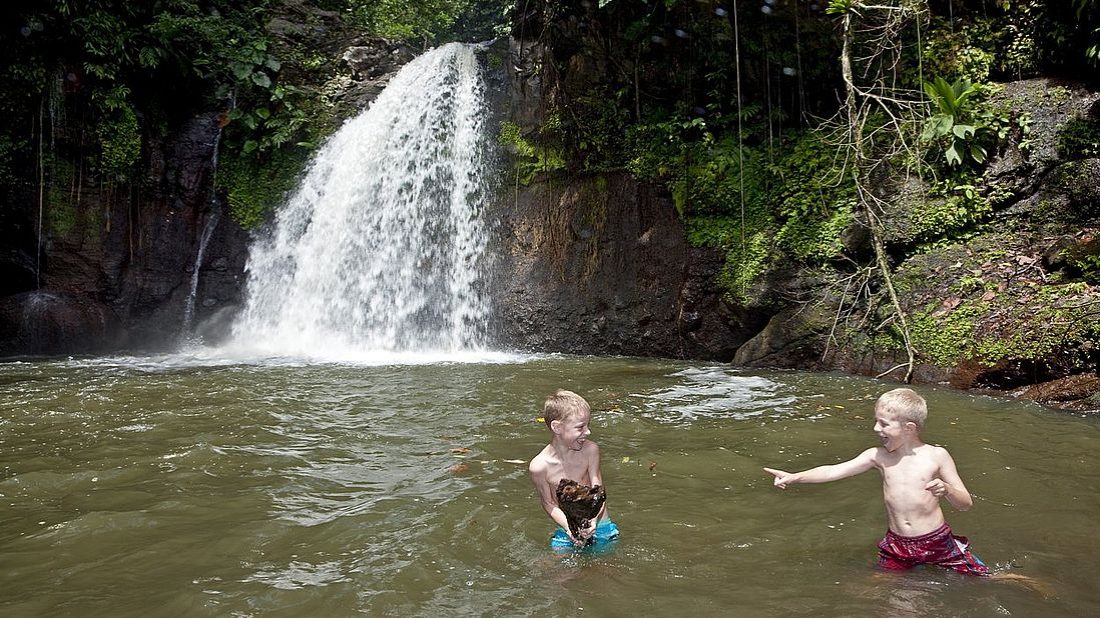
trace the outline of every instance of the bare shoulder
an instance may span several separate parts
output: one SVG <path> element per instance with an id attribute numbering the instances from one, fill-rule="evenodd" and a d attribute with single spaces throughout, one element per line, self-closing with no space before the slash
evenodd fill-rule
<path id="1" fill-rule="evenodd" d="M 950 461 L 952 459 L 950 454 L 945 447 L 929 444 L 923 444 L 918 452 L 923 456 L 939 463 L 946 461 Z"/>
<path id="2" fill-rule="evenodd" d="M 532 475 L 541 474 L 545 474 L 550 464 L 547 451 L 549 447 L 546 447 L 536 455 L 529 463 L 529 471 Z"/>
<path id="3" fill-rule="evenodd" d="M 889 453 L 882 445 L 877 447 L 871 447 L 857 455 L 854 459 L 858 461 L 867 461 L 877 466 L 881 466 L 883 462 L 883 456 Z"/>
<path id="4" fill-rule="evenodd" d="M 585 459 L 598 462 L 600 453 L 597 443 L 587 440 L 583 444 L 581 452 Z"/>
<path id="5" fill-rule="evenodd" d="M 945 447 L 930 445 L 931 449 L 930 453 L 937 463 L 941 464 L 949 463 L 954 464 L 953 459 L 949 451 Z"/>

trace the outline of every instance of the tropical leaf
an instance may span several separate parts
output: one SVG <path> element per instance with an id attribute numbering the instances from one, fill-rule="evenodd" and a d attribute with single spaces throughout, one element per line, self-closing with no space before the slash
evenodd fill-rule
<path id="1" fill-rule="evenodd" d="M 982 163 L 986 160 L 987 154 L 986 150 L 981 146 L 977 144 L 971 144 L 970 149 L 970 156 L 978 163 Z"/>
<path id="2" fill-rule="evenodd" d="M 975 134 L 976 130 L 974 126 L 962 124 L 955 124 L 951 130 L 954 135 L 959 138 L 965 140 L 969 137 L 971 137 Z"/>
<path id="3" fill-rule="evenodd" d="M 962 163 L 962 159 L 958 152 L 956 148 L 956 144 L 952 143 L 950 147 L 945 151 L 945 154 L 948 164 L 952 166 L 960 165 Z"/>
<path id="4" fill-rule="evenodd" d="M 922 133 L 921 138 L 925 140 L 932 140 L 948 134 L 952 129 L 954 122 L 954 117 L 950 115 L 942 113 L 938 113 L 931 118 L 926 125 Z"/>

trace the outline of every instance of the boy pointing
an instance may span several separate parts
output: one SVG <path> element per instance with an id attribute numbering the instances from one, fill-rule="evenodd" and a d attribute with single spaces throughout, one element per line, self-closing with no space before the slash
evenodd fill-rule
<path id="1" fill-rule="evenodd" d="M 956 509 L 966 512 L 972 505 L 972 499 L 957 471 L 954 461 L 946 449 L 924 443 L 919 435 L 927 416 L 926 401 L 910 388 L 898 388 L 884 394 L 876 401 L 874 430 L 881 442 L 881 446 L 870 448 L 848 461 L 833 465 L 826 465 L 795 473 L 769 468 L 763 468 L 774 476 L 774 485 L 782 489 L 797 483 L 821 483 L 847 478 L 877 467 L 882 475 L 888 530 L 879 545 L 879 563 L 883 568 L 896 570 L 907 569 L 920 564 L 933 564 L 966 574 L 989 575 L 988 567 L 971 552 L 966 538 L 955 536 L 946 522 L 940 506 L 940 498 L 944 498 Z"/>

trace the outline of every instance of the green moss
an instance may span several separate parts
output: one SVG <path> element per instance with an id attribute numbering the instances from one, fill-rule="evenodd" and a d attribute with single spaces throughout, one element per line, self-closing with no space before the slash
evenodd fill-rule
<path id="1" fill-rule="evenodd" d="M 1031 297 L 1024 291 L 1002 295 L 991 301 L 976 299 L 963 300 L 956 308 L 948 310 L 935 303 L 910 315 L 910 328 L 913 345 L 922 356 L 940 365 L 951 365 L 967 359 L 989 365 L 1008 360 L 1042 360 L 1067 350 L 1079 348 L 1083 342 L 1096 342 L 1100 335 L 1100 324 L 1089 316 L 1088 303 L 1081 303 L 1082 294 L 1089 290 L 1081 284 L 1042 287 Z"/>
<path id="2" fill-rule="evenodd" d="M 911 316 L 909 322 L 911 342 L 921 355 L 940 365 L 951 365 L 968 355 L 973 338 L 977 319 L 979 315 L 975 305 L 961 306 L 946 315 L 937 315 L 940 306 L 933 304 Z"/>
<path id="3" fill-rule="evenodd" d="M 521 128 L 516 123 L 505 121 L 500 124 L 498 135 L 498 142 L 510 148 L 515 156 L 515 171 L 517 180 L 524 185 L 529 185 L 537 175 L 555 172 L 564 169 L 566 165 L 562 149 L 558 147 L 548 146 L 536 143 L 524 137 Z M 555 116 L 551 115 L 546 126 L 552 127 L 557 121 Z"/>
<path id="4" fill-rule="evenodd" d="M 76 225 L 78 213 L 71 196 L 74 177 L 74 170 L 72 164 L 62 159 L 54 159 L 49 163 L 50 175 L 50 181 L 46 189 L 46 218 L 50 232 L 57 236 L 67 236 Z"/>
<path id="5" fill-rule="evenodd" d="M 271 152 L 268 156 L 260 158 L 239 154 L 219 158 L 218 186 L 225 194 L 232 218 L 246 230 L 259 226 L 273 210 L 286 199 L 287 194 L 294 188 L 308 161 L 310 151 L 302 147 L 288 146 Z"/>
<path id="6" fill-rule="evenodd" d="M 1059 156 L 1065 159 L 1075 159 L 1095 157 L 1100 156 L 1100 120 L 1093 117 L 1078 117 L 1069 120 L 1059 128 L 1056 137 L 1056 149 Z"/>
<path id="7" fill-rule="evenodd" d="M 964 179 L 955 179 L 942 182 L 934 186 L 930 192 L 930 197 L 909 211 L 909 238 L 918 242 L 927 242 L 942 238 L 958 238 L 965 232 L 973 229 L 976 224 L 986 219 L 993 212 L 992 201 L 975 185 L 965 183 Z"/>
<path id="8" fill-rule="evenodd" d="M 141 132 L 134 109 L 128 105 L 122 105 L 98 127 L 97 132 L 100 148 L 99 171 L 109 179 L 116 181 L 126 181 L 140 157 L 142 144 Z"/>

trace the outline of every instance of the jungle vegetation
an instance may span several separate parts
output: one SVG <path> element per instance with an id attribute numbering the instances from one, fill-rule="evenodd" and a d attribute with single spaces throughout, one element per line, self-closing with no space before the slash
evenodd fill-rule
<path id="1" fill-rule="evenodd" d="M 340 70 L 339 47 L 357 36 L 387 37 L 420 48 L 452 40 L 480 41 L 504 34 L 544 43 L 552 54 L 534 69 L 558 90 L 539 128 L 502 124 L 499 137 L 514 150 L 516 179 L 528 183 L 541 176 L 625 173 L 666 187 L 695 244 L 725 250 L 728 261 L 719 282 L 731 303 L 770 303 L 759 295 L 761 274 L 778 269 L 816 269 L 836 283 L 842 307 L 881 303 L 893 337 L 913 361 L 914 343 L 891 276 L 896 257 L 966 236 L 985 223 L 1002 195 L 981 181 L 984 167 L 1009 138 L 1026 142 L 1030 119 L 997 103 L 999 83 L 1042 75 L 1097 81 L 1100 44 L 1100 3 L 1096 0 L 889 0 L 873 4 L 852 0 L 301 0 L 43 0 L 14 2 L 7 10 L 0 36 L 0 109 L 8 120 L 0 130 L 0 191 L 6 208 L 49 208 L 50 196 L 88 185 L 140 196 L 149 149 L 197 111 L 216 110 L 223 128 L 217 181 L 238 223 L 254 227 L 291 186 L 309 154 L 334 126 L 327 82 Z M 883 178 L 916 177 L 928 185 L 930 196 L 907 213 L 906 234 L 899 240 L 886 219 Z M 1100 150 L 1100 129 L 1095 119 L 1081 118 L 1069 124 L 1058 142 L 1066 158 L 1093 156 Z M 587 69 L 558 63 L 581 47 L 602 50 Z M 871 242 L 856 244 L 844 236 L 854 220 L 870 233 Z M 1083 261 L 1081 280 L 1097 282 L 1097 264 Z M 323 36 L 304 35 L 284 23 L 313 26 Z"/>

